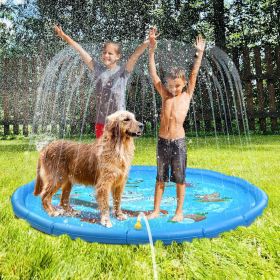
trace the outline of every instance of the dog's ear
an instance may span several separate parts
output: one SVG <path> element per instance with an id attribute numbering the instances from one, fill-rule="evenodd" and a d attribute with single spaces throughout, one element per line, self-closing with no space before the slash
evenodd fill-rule
<path id="1" fill-rule="evenodd" d="M 120 129 L 119 122 L 114 118 L 107 117 L 106 120 L 106 128 L 105 130 L 109 133 L 110 133 L 112 138 L 117 139 L 120 137 Z"/>
<path id="2" fill-rule="evenodd" d="M 117 140 L 120 138 L 121 134 L 120 129 L 120 125 L 118 121 L 114 120 L 112 126 L 112 131 L 111 129 L 112 133 L 112 136 Z"/>

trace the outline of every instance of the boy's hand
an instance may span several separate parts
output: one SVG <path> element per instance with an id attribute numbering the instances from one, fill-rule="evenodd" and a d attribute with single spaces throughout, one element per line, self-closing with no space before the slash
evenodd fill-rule
<path id="1" fill-rule="evenodd" d="M 157 44 L 157 41 L 156 40 L 159 35 L 160 35 L 159 33 L 157 34 L 156 35 L 157 29 L 156 27 L 152 27 L 150 30 L 149 35 L 149 41 L 150 49 L 155 49 Z"/>
<path id="2" fill-rule="evenodd" d="M 201 35 L 199 35 L 196 37 L 196 41 L 195 45 L 197 52 L 199 52 L 203 53 L 205 49 L 206 42 L 205 41 Z"/>
<path id="3" fill-rule="evenodd" d="M 62 28 L 58 25 L 55 25 L 54 30 L 55 28 L 55 32 L 57 35 L 58 36 L 62 39 L 65 40 L 65 39 L 67 35 L 63 32 Z"/>

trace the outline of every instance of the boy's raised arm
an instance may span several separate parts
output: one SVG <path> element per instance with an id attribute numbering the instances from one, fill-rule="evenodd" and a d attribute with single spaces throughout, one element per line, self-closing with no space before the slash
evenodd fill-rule
<path id="1" fill-rule="evenodd" d="M 196 47 L 196 53 L 194 62 L 192 70 L 189 77 L 189 80 L 187 88 L 187 95 L 188 93 L 191 97 L 192 96 L 194 91 L 198 74 L 205 48 L 205 41 L 200 34 L 198 37 L 197 35 L 195 47 Z"/>
<path id="2" fill-rule="evenodd" d="M 92 70 L 94 69 L 94 62 L 91 56 L 76 42 L 69 36 L 65 34 L 60 26 L 56 25 L 55 27 L 55 31 L 58 36 L 66 42 L 74 49 L 79 53 L 82 59 L 91 71 Z"/>
<path id="3" fill-rule="evenodd" d="M 150 30 L 149 39 L 149 72 L 152 79 L 152 81 L 156 89 L 159 93 L 161 95 L 163 95 L 166 90 L 161 81 L 157 73 L 155 61 L 155 56 L 156 42 L 156 38 L 157 36 L 155 35 L 156 31 L 156 28 L 154 28 Z"/>

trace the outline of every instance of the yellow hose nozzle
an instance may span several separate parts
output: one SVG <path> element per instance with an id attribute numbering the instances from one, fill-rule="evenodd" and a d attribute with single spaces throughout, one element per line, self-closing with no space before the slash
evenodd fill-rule
<path id="1" fill-rule="evenodd" d="M 141 230 L 142 228 L 142 226 L 140 220 L 137 220 L 136 225 L 135 223 L 134 227 L 136 230 Z"/>

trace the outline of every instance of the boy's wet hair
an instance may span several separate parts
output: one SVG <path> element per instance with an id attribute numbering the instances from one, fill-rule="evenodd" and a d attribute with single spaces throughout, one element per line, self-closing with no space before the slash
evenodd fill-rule
<path id="1" fill-rule="evenodd" d="M 170 79 L 174 80 L 175 79 L 180 78 L 184 80 L 186 80 L 186 78 L 185 69 L 181 67 L 172 67 L 167 71 L 165 79 Z"/>
<path id="2" fill-rule="evenodd" d="M 109 45 L 114 45 L 116 50 L 116 53 L 121 56 L 122 54 L 121 47 L 120 43 L 115 42 L 111 41 L 108 41 L 104 43 L 102 49 L 103 50 Z"/>

